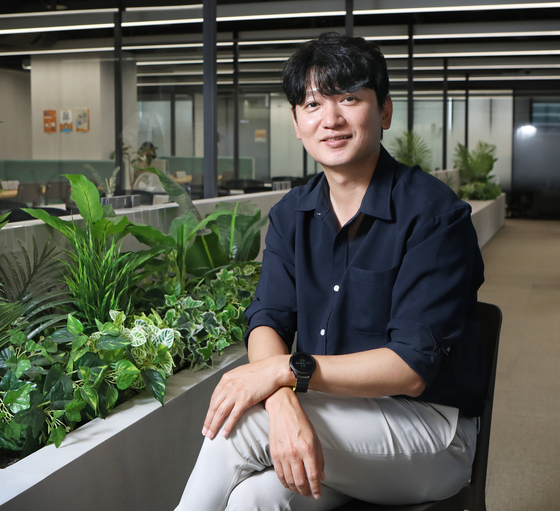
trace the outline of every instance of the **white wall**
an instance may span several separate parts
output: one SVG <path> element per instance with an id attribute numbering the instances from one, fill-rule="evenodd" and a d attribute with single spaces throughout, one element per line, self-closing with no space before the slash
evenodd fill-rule
<path id="1" fill-rule="evenodd" d="M 31 146 L 31 116 L 30 93 L 30 72 L 5 70 L 0 70 L 0 122 L 0 159 L 30 159 L 32 151 Z"/>
<path id="2" fill-rule="evenodd" d="M 84 56 L 62 55 L 45 55 L 43 56 L 32 56 L 31 63 L 32 158 L 37 159 L 109 159 L 114 148 L 114 64 L 111 58 L 104 60 L 98 55 Z M 57 117 L 61 109 L 75 109 L 78 108 L 90 108 L 90 132 L 76 133 L 75 118 L 73 133 L 43 133 L 43 110 L 57 110 Z M 137 147 L 136 134 L 136 69 L 134 63 L 125 62 L 123 66 L 123 108 L 125 145 Z"/>

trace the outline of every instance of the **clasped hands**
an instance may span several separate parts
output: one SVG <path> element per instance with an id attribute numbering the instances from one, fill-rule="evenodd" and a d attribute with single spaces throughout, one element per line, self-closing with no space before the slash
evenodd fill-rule
<path id="1" fill-rule="evenodd" d="M 295 384 L 295 377 L 289 369 L 289 355 L 276 355 L 237 367 L 223 376 L 213 393 L 202 432 L 208 438 L 213 438 L 224 421 L 222 435 L 227 437 L 245 410 L 264 400 L 270 423 L 269 430 L 270 451 L 276 473 L 283 486 L 301 495 L 319 498 L 321 494 L 321 481 L 325 479 L 323 454 L 321 446 L 314 429 L 291 386 Z"/>

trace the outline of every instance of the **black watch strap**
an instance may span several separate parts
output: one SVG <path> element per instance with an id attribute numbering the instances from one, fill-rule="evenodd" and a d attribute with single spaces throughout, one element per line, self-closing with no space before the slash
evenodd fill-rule
<path id="1" fill-rule="evenodd" d="M 296 385 L 293 389 L 294 392 L 298 392 L 305 393 L 307 392 L 311 376 L 297 376 Z"/>

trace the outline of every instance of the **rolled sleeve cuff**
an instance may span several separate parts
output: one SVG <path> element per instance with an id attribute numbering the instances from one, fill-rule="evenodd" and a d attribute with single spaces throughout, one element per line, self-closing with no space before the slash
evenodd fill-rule
<path id="1" fill-rule="evenodd" d="M 294 323 L 294 313 L 269 308 L 259 307 L 258 303 L 253 302 L 245 311 L 245 316 L 248 322 L 248 327 L 244 337 L 244 341 L 247 348 L 249 336 L 252 330 L 260 326 L 267 326 L 274 329 L 280 336 L 286 344 L 289 349 L 291 349 L 295 333 L 293 330 L 286 326 Z"/>
<path id="2" fill-rule="evenodd" d="M 388 326 L 388 330 L 390 341 L 386 347 L 392 350 L 404 360 L 422 379 L 426 384 L 429 387 L 436 377 L 442 358 L 442 348 L 439 348 L 431 329 L 423 324 L 413 321 L 400 319 L 391 321 Z"/>

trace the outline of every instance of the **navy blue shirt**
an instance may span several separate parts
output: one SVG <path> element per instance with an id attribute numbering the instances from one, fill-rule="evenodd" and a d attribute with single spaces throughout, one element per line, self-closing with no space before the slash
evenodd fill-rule
<path id="1" fill-rule="evenodd" d="M 297 349 L 313 354 L 334 355 L 353 353 L 384 347 L 393 350 L 423 379 L 427 387 L 418 399 L 457 407 L 469 415 L 477 416 L 481 413 L 485 379 L 485 366 L 476 312 L 477 291 L 483 281 L 483 264 L 470 214 L 472 209 L 445 184 L 416 167 L 411 168 L 399 163 L 382 148 L 378 163 L 357 215 L 340 229 L 329 199 L 329 185 L 322 172 L 305 186 L 295 188 L 270 210 L 262 272 L 254 300 L 245 312 L 249 325 L 247 336 L 257 326 L 269 326 L 276 330 L 290 350 L 297 330 Z"/>

